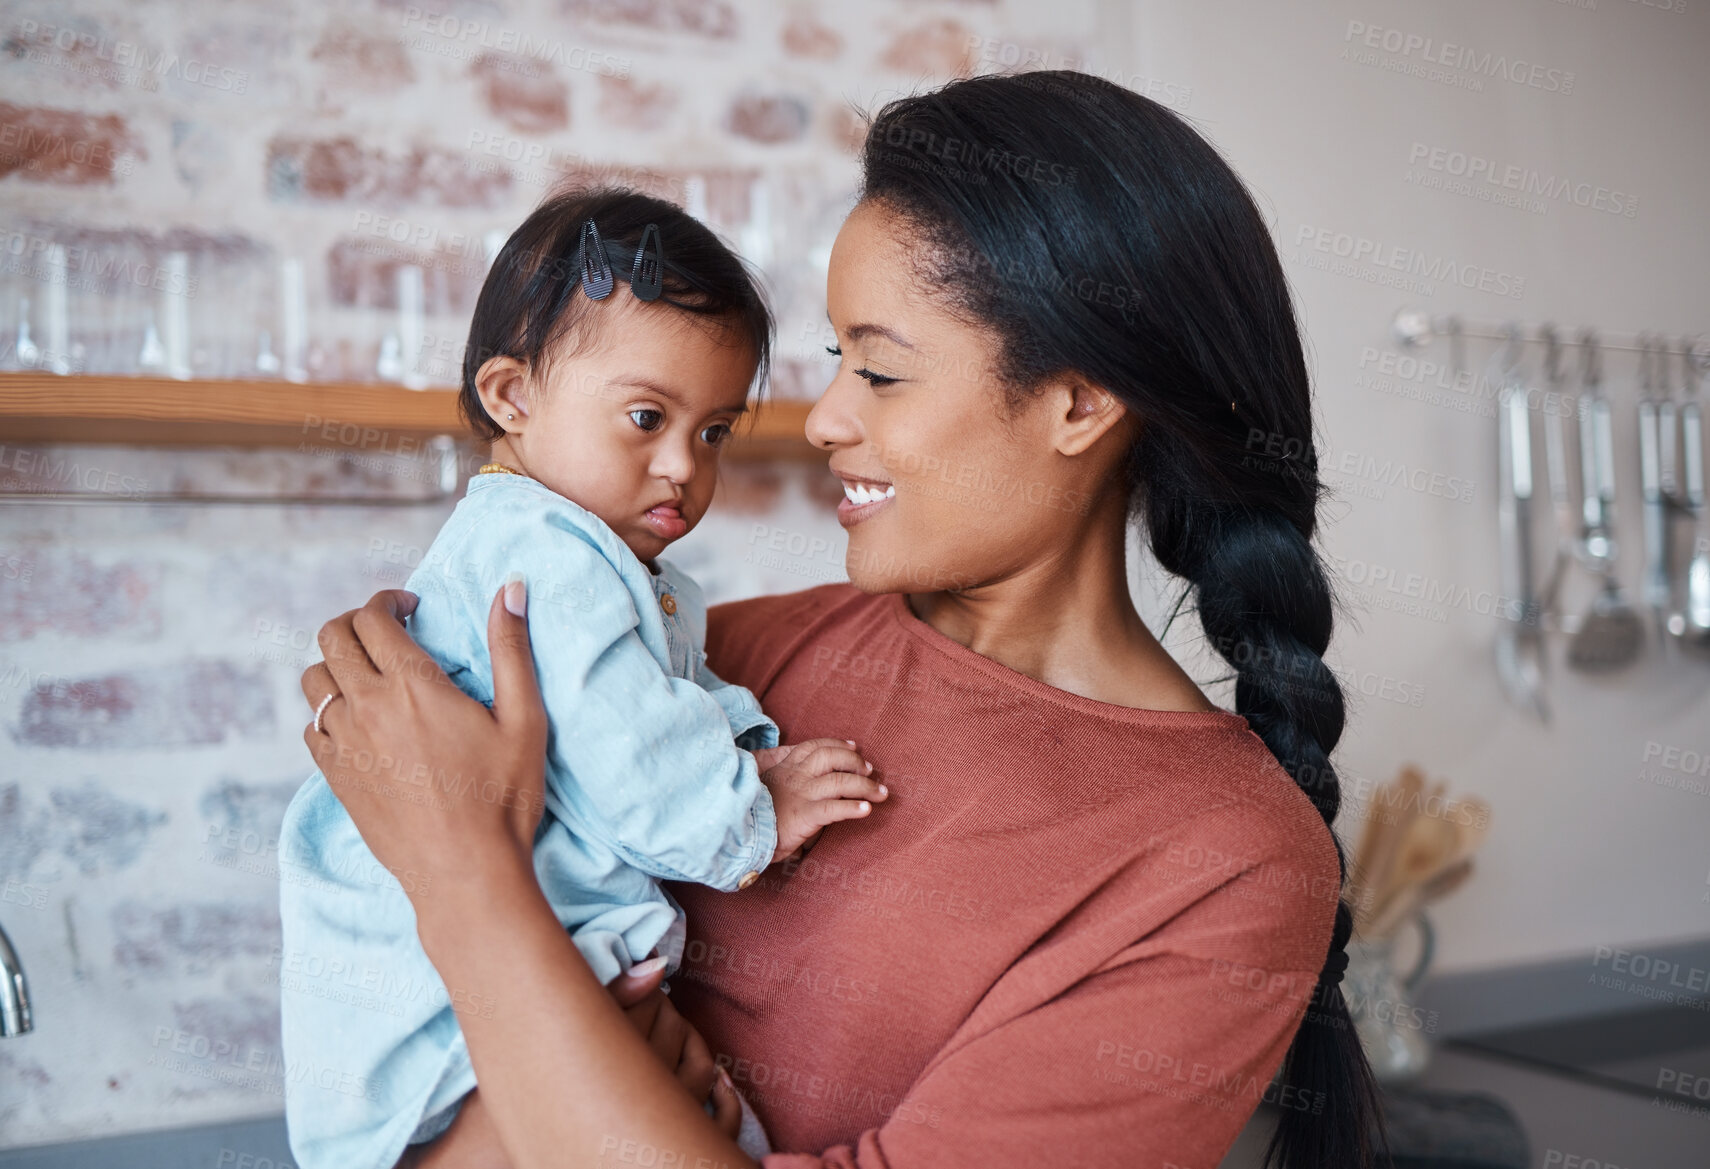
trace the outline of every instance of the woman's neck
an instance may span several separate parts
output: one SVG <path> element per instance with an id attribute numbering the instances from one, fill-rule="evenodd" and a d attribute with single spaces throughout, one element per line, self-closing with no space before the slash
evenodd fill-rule
<path id="1" fill-rule="evenodd" d="M 1001 579 L 968 590 L 908 594 L 911 612 L 942 634 L 977 653 L 1053 687 L 1099 701 L 1147 709 L 1208 711 L 1218 709 L 1157 641 L 1134 607 L 1127 579 L 1124 517 L 1118 516 L 1058 548 Z"/>

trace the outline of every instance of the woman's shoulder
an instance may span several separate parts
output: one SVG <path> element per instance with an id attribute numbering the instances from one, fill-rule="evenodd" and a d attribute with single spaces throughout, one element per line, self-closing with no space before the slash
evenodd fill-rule
<path id="1" fill-rule="evenodd" d="M 1147 883 L 1162 882 L 1193 890 L 1212 919 L 1235 931 L 1268 935 L 1304 969 L 1322 960 L 1342 884 L 1341 864 L 1335 837 L 1307 792 L 1295 782 L 1254 733 L 1248 741 L 1235 741 L 1200 781 L 1213 786 L 1220 796 L 1145 833 L 1133 855 L 1135 876 Z"/>

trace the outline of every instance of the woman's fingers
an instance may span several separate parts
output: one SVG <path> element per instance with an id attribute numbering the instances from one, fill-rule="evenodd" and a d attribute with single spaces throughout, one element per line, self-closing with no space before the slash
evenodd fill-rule
<path id="1" fill-rule="evenodd" d="M 503 727 L 536 728 L 544 735 L 544 707 L 539 691 L 528 631 L 526 582 L 516 574 L 495 595 L 489 614 L 488 641 L 494 684 L 493 714 Z"/>
<path id="2" fill-rule="evenodd" d="M 348 693 L 352 687 L 377 680 L 379 674 L 363 647 L 360 637 L 355 632 L 354 619 L 358 610 L 350 610 L 326 622 L 318 632 L 317 641 L 325 665 L 334 679 L 340 681 L 340 689 Z"/>
<path id="3" fill-rule="evenodd" d="M 696 1101 L 706 1100 L 717 1076 L 717 1067 L 705 1042 L 658 988 L 663 976 L 662 964 L 641 976 L 621 975 L 607 986 L 632 1024 L 661 1061 L 675 1076 Z"/>
<path id="4" fill-rule="evenodd" d="M 712 1097 L 715 1109 L 714 1122 L 726 1136 L 734 1140 L 740 1131 L 742 1112 L 741 1102 L 736 1090 L 727 1073 L 720 1069 L 712 1090 Z"/>
<path id="5" fill-rule="evenodd" d="M 682 1056 L 690 1031 L 688 1024 L 674 1008 L 667 997 L 661 994 L 661 1002 L 646 1037 L 649 1046 L 663 1065 L 674 1073 L 678 1073 Z M 699 1098 L 705 1098 L 704 1089 Z"/>
<path id="6" fill-rule="evenodd" d="M 625 1015 L 644 1039 L 649 1037 L 660 1013 L 668 1004 L 668 997 L 656 989 L 641 998 L 623 1007 Z"/>
<path id="7" fill-rule="evenodd" d="M 706 1100 L 719 1079 L 719 1070 L 704 1039 L 693 1028 L 689 1026 L 676 1070 L 677 1077 L 697 1102 Z"/>
<path id="8" fill-rule="evenodd" d="M 416 676 L 424 672 L 420 667 L 425 663 L 430 673 L 440 672 L 430 656 L 418 646 L 403 626 L 403 618 L 414 611 L 419 598 L 404 590 L 381 590 L 351 616 L 351 631 L 357 642 L 357 646 L 378 674 Z"/>
<path id="9" fill-rule="evenodd" d="M 318 707 L 328 693 L 339 693 L 339 686 L 324 661 L 317 661 L 302 672 L 300 681 L 302 690 L 306 701 L 312 710 Z"/>
<path id="10" fill-rule="evenodd" d="M 664 979 L 664 960 L 650 959 L 645 963 L 637 963 L 628 971 L 621 974 L 608 985 L 608 989 L 620 1007 L 627 1008 L 643 1000 L 661 985 Z"/>

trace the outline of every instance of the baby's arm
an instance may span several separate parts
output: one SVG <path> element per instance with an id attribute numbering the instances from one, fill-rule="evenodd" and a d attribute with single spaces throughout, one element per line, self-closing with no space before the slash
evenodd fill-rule
<path id="1" fill-rule="evenodd" d="M 776 850 L 775 809 L 751 752 L 738 748 L 726 709 L 696 682 L 669 674 L 643 640 L 637 602 L 600 534 L 585 531 L 557 512 L 491 518 L 456 554 L 496 572 L 519 571 L 527 578 L 530 634 L 541 691 L 552 725 L 548 746 L 548 808 L 574 832 L 604 842 L 634 868 L 655 878 L 690 881 L 729 891 L 770 862 Z M 766 727 L 775 743 L 776 727 L 761 714 L 755 728 Z"/>

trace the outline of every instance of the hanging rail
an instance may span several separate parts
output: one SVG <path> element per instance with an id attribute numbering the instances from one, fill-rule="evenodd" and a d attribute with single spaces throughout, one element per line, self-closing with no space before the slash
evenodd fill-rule
<path id="1" fill-rule="evenodd" d="M 1457 314 L 1433 314 L 1421 309 L 1404 308 L 1397 311 L 1392 323 L 1393 336 L 1405 348 L 1420 348 L 1440 337 L 1449 337 L 1458 332 L 1461 337 L 1507 341 L 1511 336 L 1509 323 L 1468 322 Z M 1667 352 L 1694 359 L 1700 367 L 1710 365 L 1710 339 L 1702 335 L 1683 335 L 1675 339 L 1661 333 L 1609 334 L 1591 330 L 1600 349 L 1642 353 L 1662 342 Z M 1523 325 L 1519 326 L 1519 341 L 1543 345 L 1545 325 Z M 1569 330 L 1558 327 L 1564 345 L 1580 343 L 1567 340 Z"/>

